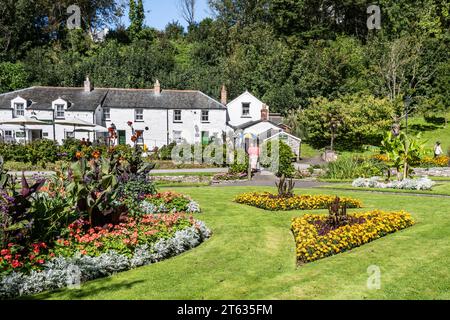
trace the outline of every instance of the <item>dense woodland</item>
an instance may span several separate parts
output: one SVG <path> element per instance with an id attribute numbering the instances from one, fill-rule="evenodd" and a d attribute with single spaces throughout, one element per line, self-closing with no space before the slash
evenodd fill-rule
<path id="1" fill-rule="evenodd" d="M 405 97 L 410 96 L 410 109 L 414 112 L 430 114 L 446 114 L 450 105 L 450 0 L 380 0 L 376 2 L 381 8 L 382 30 L 368 30 L 366 23 L 368 18 L 367 7 L 373 2 L 361 0 L 208 0 L 215 17 L 198 21 L 190 9 L 196 1 L 182 1 L 185 6 L 180 8 L 189 26 L 186 31 L 177 21 L 168 24 L 163 32 L 144 25 L 145 9 L 141 0 L 59 0 L 0 0 L 0 93 L 34 85 L 80 86 L 88 73 L 97 87 L 150 88 L 158 78 L 164 88 L 183 89 L 198 89 L 218 99 L 222 84 L 226 84 L 231 99 L 247 89 L 267 103 L 273 112 L 280 112 L 286 115 L 296 134 L 307 138 L 312 145 L 320 147 L 326 146 L 333 129 L 346 147 L 372 143 L 380 139 L 380 129 L 388 128 L 403 118 Z M 66 27 L 67 7 L 74 3 L 80 6 L 82 14 L 82 29 L 69 31 Z M 105 41 L 94 42 L 90 34 L 107 26 L 113 26 Z M 130 27 L 124 27 L 119 21 L 129 7 Z"/>

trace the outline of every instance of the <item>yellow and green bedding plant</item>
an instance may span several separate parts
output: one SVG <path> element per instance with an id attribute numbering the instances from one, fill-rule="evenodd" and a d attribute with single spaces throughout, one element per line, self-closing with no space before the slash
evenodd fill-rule
<path id="1" fill-rule="evenodd" d="M 294 195 L 291 197 L 282 197 L 266 192 L 264 193 L 244 193 L 239 195 L 235 198 L 235 202 L 252 206 L 267 210 L 274 211 L 305 210 L 310 210 L 327 209 L 331 203 L 335 200 L 335 196 L 325 195 Z M 346 197 L 342 197 L 341 202 L 346 205 L 347 208 L 361 208 L 363 203 L 359 200 Z"/>
<path id="2" fill-rule="evenodd" d="M 351 214 L 349 216 L 354 223 L 343 226 L 336 229 L 330 229 L 326 222 L 329 216 L 325 215 L 314 215 L 308 214 L 292 220 L 292 231 L 294 235 L 296 243 L 296 252 L 297 260 L 300 265 L 347 251 L 365 244 L 390 234 L 413 226 L 415 223 L 410 214 L 404 211 L 394 212 L 385 212 L 378 210 Z"/>

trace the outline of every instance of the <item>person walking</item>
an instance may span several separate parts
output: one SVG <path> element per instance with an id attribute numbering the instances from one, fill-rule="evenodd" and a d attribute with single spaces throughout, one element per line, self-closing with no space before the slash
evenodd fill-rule
<path id="1" fill-rule="evenodd" d="M 442 149 L 441 144 L 438 140 L 438 142 L 436 142 L 436 144 L 434 148 L 434 154 L 435 158 L 437 158 L 441 156 L 442 156 L 443 153 Z"/>
<path id="2" fill-rule="evenodd" d="M 258 147 L 256 142 L 252 142 L 250 147 L 248 150 L 249 158 L 252 171 L 256 171 L 258 168 L 258 162 L 260 154 L 260 151 Z"/>

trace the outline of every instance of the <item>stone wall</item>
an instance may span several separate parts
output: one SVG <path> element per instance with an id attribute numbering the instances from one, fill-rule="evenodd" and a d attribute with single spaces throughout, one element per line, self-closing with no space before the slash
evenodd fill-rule
<path id="1" fill-rule="evenodd" d="M 424 176 L 443 177 L 450 177 L 450 167 L 438 167 L 434 168 L 415 168 L 413 173 L 417 176 Z"/>

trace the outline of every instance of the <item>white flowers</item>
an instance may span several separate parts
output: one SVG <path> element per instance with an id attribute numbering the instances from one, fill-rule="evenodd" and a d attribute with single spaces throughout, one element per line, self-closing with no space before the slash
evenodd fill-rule
<path id="1" fill-rule="evenodd" d="M 391 189 L 414 190 L 431 190 L 435 184 L 432 180 L 427 177 L 423 177 L 419 179 L 406 179 L 399 181 L 398 180 L 385 183 L 380 181 L 382 179 L 379 177 L 373 177 L 368 179 L 364 178 L 359 178 L 353 181 L 352 186 L 360 188 L 372 188 Z"/>

